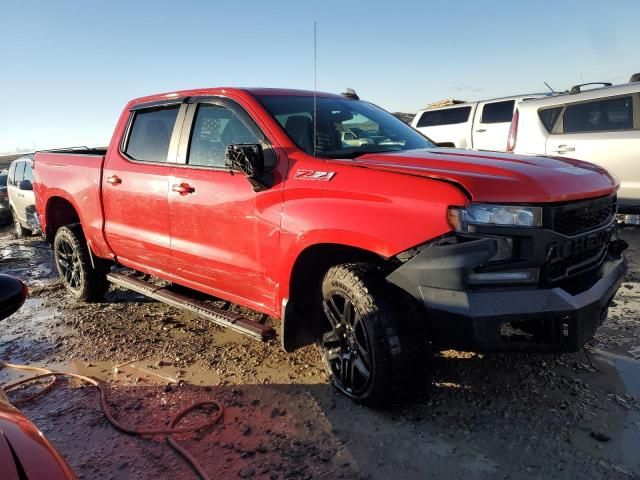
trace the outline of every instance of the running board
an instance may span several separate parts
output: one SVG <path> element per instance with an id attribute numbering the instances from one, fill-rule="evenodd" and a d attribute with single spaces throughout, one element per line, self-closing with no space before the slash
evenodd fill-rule
<path id="1" fill-rule="evenodd" d="M 219 325 L 264 341 L 275 337 L 275 330 L 260 323 L 228 311 L 214 307 L 163 287 L 119 273 L 108 273 L 107 278 L 109 282 L 178 308 L 192 312 Z"/>

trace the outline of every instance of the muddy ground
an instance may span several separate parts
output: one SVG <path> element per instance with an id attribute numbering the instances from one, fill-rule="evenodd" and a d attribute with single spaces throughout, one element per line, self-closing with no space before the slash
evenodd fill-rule
<path id="1" fill-rule="evenodd" d="M 631 269 L 612 306 L 609 318 L 588 347 L 591 361 L 584 352 L 561 355 L 492 354 L 446 351 L 414 368 L 432 370 L 431 379 L 410 404 L 382 412 L 359 407 L 334 392 L 312 347 L 288 356 L 274 343 L 264 344 L 224 330 L 194 316 L 113 287 L 106 303 L 86 304 L 71 302 L 56 279 L 48 246 L 36 237 L 17 241 L 8 229 L 0 230 L 0 271 L 18 276 L 28 284 L 32 294 L 21 311 L 0 323 L 0 360 L 43 366 L 91 375 L 107 382 L 109 401 L 118 420 L 136 427 L 163 427 L 175 413 L 195 401 L 215 399 L 225 405 L 224 420 L 206 431 L 175 436 L 213 478 L 306 479 L 423 479 L 427 478 L 466 479 L 640 479 L 640 282 L 640 229 L 627 229 L 621 234 L 630 244 Z M 104 418 L 96 391 L 74 381 L 60 383 L 50 394 L 21 407 L 66 458 L 81 479 L 185 479 L 198 477 L 167 445 L 163 437 L 135 437 L 116 432 Z M 5 383 L 20 377 L 15 371 L 0 371 L 0 382 Z M 194 414 L 188 421 L 200 423 L 211 411 Z"/>

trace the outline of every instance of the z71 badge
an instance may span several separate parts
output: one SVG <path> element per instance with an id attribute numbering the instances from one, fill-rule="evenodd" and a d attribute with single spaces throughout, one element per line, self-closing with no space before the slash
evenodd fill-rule
<path id="1" fill-rule="evenodd" d="M 303 169 L 298 169 L 295 174 L 295 178 L 300 179 L 307 180 L 326 181 L 330 181 L 334 176 L 336 172 L 330 171 L 319 171 Z"/>

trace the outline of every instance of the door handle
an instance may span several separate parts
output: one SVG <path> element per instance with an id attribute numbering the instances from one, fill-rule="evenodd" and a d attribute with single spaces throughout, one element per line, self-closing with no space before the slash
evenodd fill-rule
<path id="1" fill-rule="evenodd" d="M 112 175 L 106 179 L 106 182 L 112 185 L 118 185 L 122 183 L 122 180 L 116 175 Z"/>
<path id="2" fill-rule="evenodd" d="M 484 128 L 480 129 L 474 130 L 478 133 L 486 132 L 486 129 L 482 129 Z"/>
<path id="3" fill-rule="evenodd" d="M 561 154 L 569 152 L 574 152 L 576 148 L 568 145 L 558 145 L 558 148 L 554 150 L 552 150 L 552 152 Z"/>
<path id="4" fill-rule="evenodd" d="M 182 184 L 175 184 L 171 187 L 173 192 L 177 192 L 183 195 L 189 194 L 195 192 L 195 188 L 191 187 L 189 184 L 185 183 L 180 183 Z"/>

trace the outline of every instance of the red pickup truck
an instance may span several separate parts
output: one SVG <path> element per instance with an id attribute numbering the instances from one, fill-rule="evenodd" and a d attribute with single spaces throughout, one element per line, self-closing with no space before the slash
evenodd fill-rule
<path id="1" fill-rule="evenodd" d="M 35 157 L 35 191 L 39 223 L 54 252 L 56 264 L 65 287 L 79 300 L 90 301 L 103 295 L 110 280 L 175 303 L 177 293 L 158 293 L 159 286 L 144 287 L 139 280 L 125 281 L 113 266 L 125 266 L 137 272 L 233 302 L 281 319 L 281 340 L 286 351 L 316 341 L 336 387 L 357 402 L 380 403 L 394 399 L 415 382 L 427 349 L 450 347 L 483 349 L 576 350 L 589 340 L 603 320 L 626 271 L 623 242 L 616 237 L 616 180 L 600 167 L 575 160 L 436 148 L 426 137 L 383 110 L 352 95 L 345 96 L 292 90 L 216 88 L 155 95 L 130 101 L 122 113 L 108 149 L 39 152 Z M 268 334 L 241 318 L 225 319 L 235 328 Z M 191 309 L 203 312 L 202 302 Z"/>

